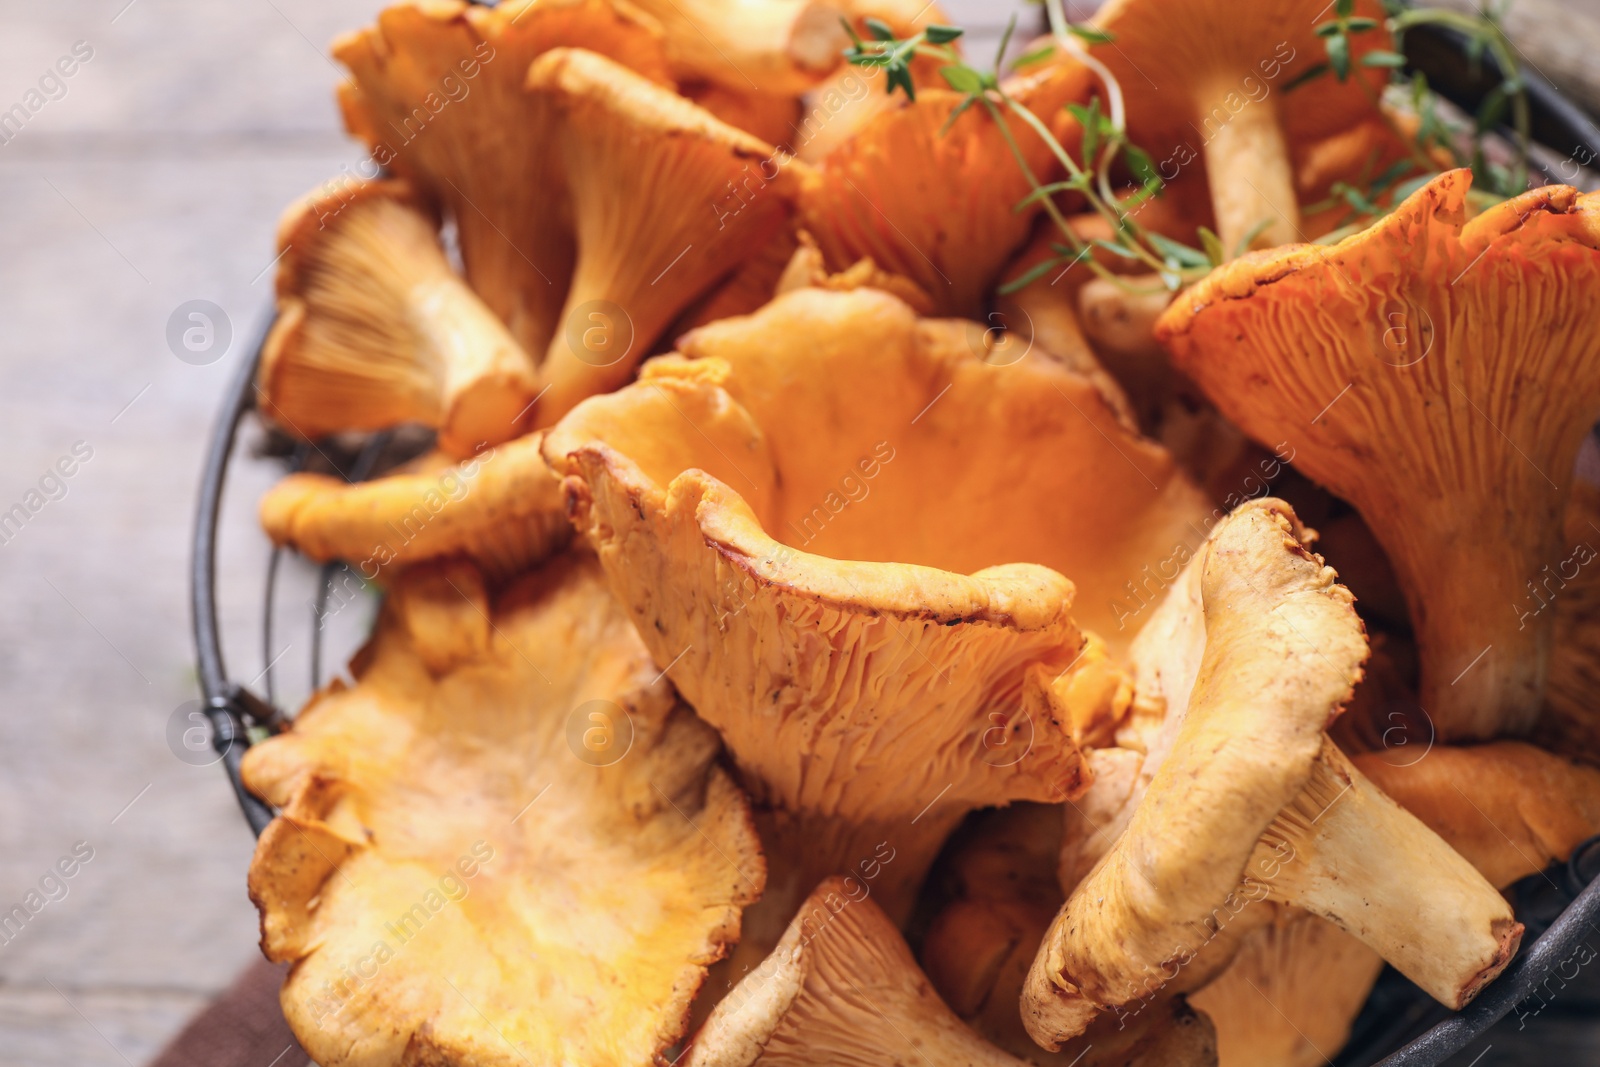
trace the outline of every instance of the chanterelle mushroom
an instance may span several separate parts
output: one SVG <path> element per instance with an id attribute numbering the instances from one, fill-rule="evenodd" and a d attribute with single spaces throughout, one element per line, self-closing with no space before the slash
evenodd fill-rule
<path id="1" fill-rule="evenodd" d="M 1522 742 L 1504 741 L 1474 746 L 1434 746 L 1419 758 L 1399 749 L 1357 755 L 1353 760 L 1378 786 L 1453 846 L 1495 885 L 1503 888 L 1556 862 L 1565 862 L 1577 845 L 1600 831 L 1600 771 Z"/>
<path id="2" fill-rule="evenodd" d="M 516 436 L 525 429 L 538 388 L 533 363 L 489 308 L 455 274 L 440 243 L 435 220 L 424 213 L 404 181 L 376 181 L 316 192 L 287 209 L 279 225 L 278 316 L 263 348 L 258 399 L 265 415 L 299 436 L 314 439 L 341 430 L 374 430 L 414 421 L 437 429 L 440 447 L 458 459 Z"/>
<path id="3" fill-rule="evenodd" d="M 1054 1054 L 1042 1054 L 1024 1028 L 1017 1006 L 1030 963 L 1063 897 L 1055 876 L 1062 817 L 1061 806 L 1023 803 L 972 815 L 940 857 L 939 879 L 930 892 L 950 894 L 951 902 L 935 916 L 922 938 L 920 956 L 931 983 L 949 1007 L 979 1035 L 1006 1052 L 1046 1067 L 1173 1067 L 1179 1063 L 1207 1067 L 1216 1063 L 1216 1039 L 1205 1017 L 1192 1011 L 1182 997 L 1172 997 L 1132 1022 L 1106 1017 L 1107 1025 L 1092 1029 Z"/>
<path id="4" fill-rule="evenodd" d="M 275 544 L 289 546 L 316 561 L 345 560 L 368 580 L 387 567 L 454 555 L 468 556 L 494 576 L 510 576 L 564 546 L 570 534 L 559 483 L 540 455 L 541 436 L 532 434 L 457 464 L 434 453 L 382 478 L 354 484 L 323 474 L 297 473 L 280 480 L 264 496 L 259 506 L 262 526 Z"/>
<path id="5" fill-rule="evenodd" d="M 1600 305 L 1582 295 L 1600 279 L 1600 200 L 1564 186 L 1547 186 L 1503 202 L 1468 223 L 1464 207 L 1471 173 L 1461 170 L 1440 175 L 1374 226 L 1329 248 L 1301 246 L 1253 255 L 1223 267 L 1180 297 L 1158 323 L 1158 334 L 1185 371 L 1232 421 L 1261 443 L 1292 442 L 1298 468 L 1357 507 L 1390 556 L 1410 606 L 1422 657 L 1422 704 L 1445 739 L 1483 738 L 1532 728 L 1540 706 L 1554 612 L 1530 612 L 1529 587 L 1569 553 L 1560 533 L 1577 451 L 1600 411 Z"/>
<path id="6" fill-rule="evenodd" d="M 536 411 L 538 425 L 550 425 L 581 399 L 625 383 L 659 334 L 692 299 L 773 237 L 787 218 L 803 164 L 754 137 L 725 124 L 701 108 L 596 53 L 559 47 L 542 55 L 528 71 L 529 92 L 545 101 L 555 116 L 548 149 L 559 158 L 569 190 L 578 256 L 560 323 L 540 370 L 547 386 Z"/>
<path id="7" fill-rule="evenodd" d="M 282 811 L 261 836 L 250 870 L 250 891 L 262 914 L 262 947 L 270 959 L 294 962 L 280 996 L 285 1014 L 305 1050 L 323 1065 L 576 1063 L 643 1066 L 681 1035 L 687 1008 L 710 963 L 738 936 L 740 910 L 760 893 L 764 869 L 745 798 L 714 762 L 718 742 L 662 681 L 590 559 L 569 556 L 536 572 L 491 603 L 469 564 L 410 572 L 401 581 L 357 667 L 357 685 L 322 692 L 285 734 L 250 749 L 243 764 L 246 783 Z"/>
<path id="8" fill-rule="evenodd" d="M 1600 830 L 1600 772 L 1521 742 L 1506 741 L 1465 748 L 1409 745 L 1353 756 L 1352 760 L 1377 785 L 1470 861 L 1491 884 L 1501 888 L 1568 858 L 1577 845 Z M 1247 935 L 1226 971 L 1189 999 L 1216 1023 L 1221 1063 L 1238 1067 L 1317 1067 L 1340 1049 L 1383 964 L 1376 952 L 1321 918 L 1293 909 L 1281 907 L 1271 922 Z"/>
<path id="9" fill-rule="evenodd" d="M 1090 51 L 1118 80 L 1125 103 L 1129 138 L 1153 154 L 1164 177 L 1170 178 L 1203 154 L 1219 235 L 1230 254 L 1253 232 L 1260 247 L 1301 240 L 1290 144 L 1325 139 L 1377 113 L 1375 101 L 1387 75 L 1359 63 L 1367 50 L 1384 47 L 1388 35 L 1380 29 L 1354 36 L 1351 77 L 1342 82 L 1325 77 L 1313 90 L 1286 93 L 1284 87 L 1326 53 L 1315 28 L 1333 14 L 1322 0 L 1264 0 L 1243 5 L 1226 0 L 1111 0 L 1096 13 L 1091 24 L 1115 36 L 1112 42 L 1093 46 Z M 1378 4 L 1362 3 L 1357 14 L 1383 16 Z"/>
<path id="10" fill-rule="evenodd" d="M 798 911 L 772 954 L 744 978 L 714 1010 L 685 1053 L 684 1067 L 781 1067 L 785 1065 L 844 1064 L 879 1067 L 918 1063 L 933 1067 L 1024 1067 L 1030 1061 L 1018 1059 L 983 1041 L 951 1012 L 924 977 L 896 927 L 870 897 L 870 889 L 855 878 L 832 878 L 819 885 Z M 1215 1067 L 1215 1041 L 1204 1018 L 1181 1008 L 1169 1026 L 1156 1030 L 1121 1063 L 1129 1067 Z"/>
<path id="11" fill-rule="evenodd" d="M 687 80 L 706 80 L 737 90 L 799 94 L 838 66 L 849 39 L 841 23 L 842 13 L 838 5 L 810 0 L 632 0 L 658 20 L 665 31 L 668 56 L 677 75 Z"/>
<path id="12" fill-rule="evenodd" d="M 1195 640 L 1204 642 L 1175 738 L 1122 835 L 1070 895 L 1034 963 L 1024 995 L 1024 1020 L 1035 1040 L 1049 1049 L 1083 1030 L 1101 1011 L 1126 1011 L 1179 977 L 1191 989 L 1227 958 L 1195 959 L 1253 901 L 1289 903 L 1323 916 L 1362 940 L 1437 999 L 1458 1008 L 1504 968 L 1519 943 L 1522 930 L 1505 902 L 1466 860 L 1372 785 L 1323 733 L 1359 680 L 1368 645 L 1350 596 L 1319 558 L 1303 547 L 1305 533 L 1287 504 L 1269 499 L 1245 504 L 1220 523 L 1190 565 L 1199 571 L 1202 634 L 1174 634 L 1186 645 L 1177 662 L 1190 664 Z"/>
<path id="13" fill-rule="evenodd" d="M 890 110 L 873 116 L 807 174 L 801 202 L 803 223 L 816 239 L 831 269 L 843 269 L 863 257 L 916 282 L 944 313 L 978 317 L 983 299 L 1009 257 L 1026 238 L 1039 205 L 1020 211 L 1015 207 L 1032 189 L 1006 144 L 1006 131 L 1015 137 L 1036 177 L 1048 182 L 1055 164 L 1045 143 L 1016 116 L 1005 115 L 1006 130 L 983 107 L 969 107 L 958 117 L 951 117 L 967 97 L 951 90 L 930 89 Z M 1089 72 L 1076 64 L 1060 63 L 1011 87 L 1046 117 L 1088 91 Z"/>
<path id="14" fill-rule="evenodd" d="M 1227 968 L 1200 991 L 1189 995 L 1189 1001 L 1211 1019 L 1216 1029 L 1219 1063 L 1227 1067 L 1319 1067 L 1331 1061 L 1348 1039 L 1352 1023 L 1365 1002 L 1384 964 L 1374 950 L 1324 919 L 1295 908 L 1275 907 L 1269 921 L 1246 934 Z"/>
<path id="15" fill-rule="evenodd" d="M 558 153 L 552 152 L 545 136 L 549 117 L 545 101 L 524 91 L 530 61 L 555 46 L 580 47 L 608 56 L 651 80 L 670 85 L 660 28 L 623 0 L 512 0 L 489 7 L 458 0 L 408 0 L 382 11 L 375 26 L 338 39 L 333 54 L 351 71 L 352 81 L 340 87 L 345 126 L 371 150 L 373 163 L 407 177 L 442 203 L 457 225 L 466 278 L 529 354 L 538 358 L 561 327 L 559 318 L 575 256 Z"/>
<path id="16" fill-rule="evenodd" d="M 1091 383 L 1046 364 L 990 365 L 977 324 L 921 319 L 887 292 L 801 289 L 782 295 L 756 315 L 705 326 L 679 341 L 685 355 L 647 362 L 638 383 L 583 403 L 545 437 L 545 456 L 567 479 L 570 505 L 657 659 L 698 712 L 723 733 L 746 781 L 771 808 L 794 875 L 778 875 L 762 911 L 774 937 L 801 894 L 819 878 L 878 860 L 883 868 L 873 888 L 891 915 L 901 916 L 940 842 L 967 809 L 1022 799 L 1058 799 L 1079 789 L 1079 754 L 1051 682 L 1074 662 L 1082 643 L 1064 570 L 1085 574 L 1095 596 L 1078 602 L 1095 622 L 1113 619 L 1117 576 L 1170 551 L 1202 507 L 1165 454 L 1121 425 Z"/>

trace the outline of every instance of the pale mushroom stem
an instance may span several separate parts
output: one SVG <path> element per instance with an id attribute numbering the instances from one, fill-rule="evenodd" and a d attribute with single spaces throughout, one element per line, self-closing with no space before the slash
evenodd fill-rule
<path id="1" fill-rule="evenodd" d="M 470 456 L 483 446 L 518 437 L 530 426 L 527 384 L 533 376 L 532 363 L 505 328 L 466 285 L 452 274 L 416 284 L 413 290 L 415 313 L 411 326 L 428 339 L 441 358 L 443 422 L 439 429 L 440 447 L 453 456 Z"/>
<path id="2" fill-rule="evenodd" d="M 1403 578 L 1422 662 L 1420 703 L 1442 738 L 1485 739 L 1504 734 L 1524 734 L 1533 727 L 1541 710 L 1556 611 L 1551 603 L 1563 582 L 1534 584 L 1552 575 L 1570 551 L 1558 542 L 1528 548 L 1475 531 L 1496 529 L 1497 516 L 1463 529 L 1475 529 L 1446 546 L 1437 542 L 1404 544 L 1390 551 Z M 1401 530 L 1383 539 L 1412 541 L 1411 531 Z M 1530 500 L 1542 494 L 1518 496 L 1508 491 L 1506 500 Z M 1559 530 L 1559 518 L 1545 524 L 1544 530 Z M 1461 574 L 1472 574 L 1472 582 L 1461 582 Z"/>
<path id="3" fill-rule="evenodd" d="M 1378 951 L 1385 959 L 1438 1001 L 1458 1011 L 1506 966 L 1519 945 L 1522 931 L 1506 902 L 1467 860 L 1365 778 L 1330 740 L 1325 739 L 1308 785 L 1274 822 L 1252 855 L 1249 873 L 1269 887 L 1270 897 L 1322 916 Z M 1438 915 L 1450 915 L 1458 936 L 1445 940 L 1435 935 Z"/>
<path id="4" fill-rule="evenodd" d="M 1272 247 L 1301 241 L 1299 212 L 1288 148 L 1274 95 L 1252 103 L 1214 126 L 1201 108 L 1236 93 L 1237 78 L 1218 79 L 1215 90 L 1202 88 L 1196 96 L 1200 118 L 1196 128 L 1202 138 L 1215 218 L 1224 249 L 1232 256 L 1255 227 L 1266 224 L 1251 242 L 1251 247 Z"/>

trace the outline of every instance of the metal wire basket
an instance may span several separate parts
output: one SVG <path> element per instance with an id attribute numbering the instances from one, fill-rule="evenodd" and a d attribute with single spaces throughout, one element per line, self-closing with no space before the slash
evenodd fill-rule
<path id="1" fill-rule="evenodd" d="M 1450 1013 L 1393 971 L 1384 972 L 1356 1023 L 1334 1067 L 1439 1067 L 1550 981 L 1600 923 L 1600 836 L 1581 844 L 1569 861 L 1514 886 L 1518 917 L 1528 928 L 1521 952 L 1464 1012 Z M 206 453 L 192 543 L 192 610 L 202 710 L 211 727 L 211 742 L 248 824 L 258 836 L 274 816 L 273 810 L 243 786 L 240 759 L 254 741 L 282 730 L 290 719 L 273 701 L 273 606 L 282 550 L 274 549 L 268 562 L 263 621 L 266 697 L 233 680 L 224 662 L 216 594 L 217 538 L 221 501 L 242 425 L 254 408 L 254 382 L 265 332 L 230 380 Z M 1500 77 L 1486 58 L 1477 76 L 1467 76 L 1464 43 L 1447 33 L 1412 30 L 1407 37 L 1407 56 L 1456 104 L 1471 109 Z M 1600 127 L 1535 74 L 1524 72 L 1534 110 L 1536 137 L 1545 145 L 1600 145 Z M 357 450 L 320 448 L 315 453 L 346 481 L 361 481 L 415 450 L 385 434 L 368 436 Z M 310 617 L 311 688 L 322 685 L 323 633 L 319 622 L 340 563 L 322 567 Z M 305 466 L 312 452 L 302 445 L 288 456 L 290 470 Z"/>

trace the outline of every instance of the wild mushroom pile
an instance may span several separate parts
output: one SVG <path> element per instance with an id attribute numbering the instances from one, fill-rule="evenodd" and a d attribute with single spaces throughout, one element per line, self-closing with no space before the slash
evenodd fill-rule
<path id="1" fill-rule="evenodd" d="M 315 459 L 326 436 L 427 442 L 369 480 L 317 463 L 277 483 L 260 506 L 269 537 L 317 562 L 340 560 L 385 595 L 373 635 L 348 672 L 243 760 L 246 785 L 277 809 L 249 870 L 268 957 L 291 963 L 281 999 L 296 1036 L 320 1065 L 1177 1064 L 1300 1067 L 1335 1056 L 1385 962 L 1446 1006 L 1461 1009 L 1510 963 L 1524 934 L 1507 889 L 1600 831 L 1600 610 L 1600 456 L 1587 441 L 1600 410 L 1600 199 L 1561 185 L 1529 186 L 1521 87 L 1503 86 L 1512 134 L 1461 124 L 1404 73 L 1403 32 L 1435 15 L 1343 0 L 1113 0 L 1083 26 L 1047 2 L 1048 33 L 1030 44 L 1008 33 L 996 71 L 970 65 L 936 5 L 895 0 L 409 1 L 336 43 L 344 121 L 371 156 L 289 208 L 279 232 L 278 313 L 258 369 L 258 413 Z M 1484 48 L 1504 52 L 1497 25 L 1448 16 Z"/>

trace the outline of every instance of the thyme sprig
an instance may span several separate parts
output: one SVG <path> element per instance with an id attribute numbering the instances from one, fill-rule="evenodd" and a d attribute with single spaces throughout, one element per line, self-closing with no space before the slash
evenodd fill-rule
<path id="1" fill-rule="evenodd" d="M 1160 286 L 1174 291 L 1247 248 L 1259 230 L 1245 236 L 1237 249 L 1228 250 L 1211 230 L 1199 228 L 1200 249 L 1147 230 L 1134 218 L 1140 206 L 1164 189 L 1150 156 L 1128 140 L 1121 89 L 1112 73 L 1083 47 L 1113 40 L 1105 31 L 1067 21 L 1061 0 L 1043 0 L 1053 39 L 1013 61 L 1015 71 L 1044 61 L 1061 49 L 1098 75 L 1105 96 L 1066 106 L 1083 129 L 1081 161 L 1065 150 L 1044 120 L 1006 90 L 999 74 L 1016 22 L 1007 25 L 992 71 L 979 70 L 965 62 L 953 46 L 964 31 L 955 27 L 933 24 L 904 39 L 882 21 L 868 18 L 866 40 L 847 24 L 853 44 L 846 54 L 849 63 L 886 72 L 886 91 L 917 98 L 911 67 L 916 57 L 931 57 L 947 86 L 965 96 L 945 123 L 945 129 L 974 105 L 983 108 L 995 122 L 1030 188 L 1015 210 L 1040 204 L 1062 239 L 1050 245 L 1054 255 L 1001 287 L 1002 294 L 1017 291 L 1051 271 L 1080 263 L 1127 292 L 1146 292 L 1148 287 L 1095 261 L 1096 249 L 1139 263 L 1160 279 Z M 1390 85 L 1418 119 L 1415 131 L 1402 130 L 1364 79 L 1359 81 L 1398 141 L 1407 145 L 1407 156 L 1376 173 L 1376 157 L 1355 181 L 1335 182 L 1326 201 L 1303 206 L 1306 214 L 1346 206 L 1339 228 L 1319 240 L 1333 241 L 1371 222 L 1442 171 L 1436 154 L 1443 150 L 1456 166 L 1470 167 L 1476 177 L 1471 199 L 1482 207 L 1526 189 L 1532 113 L 1513 49 L 1501 23 L 1504 7 L 1485 7 L 1476 15 L 1408 5 L 1401 0 L 1385 0 L 1385 20 L 1356 15 L 1354 0 L 1335 0 L 1334 17 L 1316 27 L 1327 57 L 1287 84 L 1289 90 L 1328 75 L 1346 82 L 1357 67 L 1399 70 L 1406 62 L 1401 51 L 1405 30 L 1428 24 L 1463 33 L 1473 63 L 1489 54 L 1504 76 L 1479 107 L 1466 149 L 1438 108 L 1439 99 L 1420 72 Z M 1012 115 L 1043 141 L 1068 176 L 1063 180 L 1040 183 L 1005 116 Z M 1055 195 L 1078 193 L 1110 227 L 1111 238 L 1082 240 L 1063 215 Z M 1509 167 L 1492 162 L 1484 151 L 1485 138 L 1505 122 L 1508 112 L 1515 132 L 1516 161 Z M 1395 49 L 1371 49 L 1357 57 L 1354 38 L 1382 27 L 1391 33 Z M 1119 166 L 1138 183 L 1130 190 L 1115 185 Z"/>
<path id="2" fill-rule="evenodd" d="M 1375 175 L 1364 175 L 1358 182 L 1336 183 L 1325 201 L 1305 207 L 1307 213 L 1345 205 L 1348 209 L 1338 229 L 1321 239 L 1334 240 L 1388 212 L 1380 201 L 1397 204 L 1442 171 L 1437 158 L 1445 154 L 1452 166 L 1469 167 L 1475 176 L 1470 198 L 1479 209 L 1522 192 L 1528 187 L 1531 134 L 1531 107 L 1513 47 L 1502 26 L 1504 5 L 1487 4 L 1475 15 L 1435 8 L 1412 7 L 1399 0 L 1385 0 L 1385 21 L 1353 16 L 1354 0 L 1335 0 L 1334 17 L 1315 28 L 1324 43 L 1328 58 L 1304 72 L 1285 88 L 1292 89 L 1330 74 L 1343 83 L 1352 75 L 1353 38 L 1384 26 L 1394 39 L 1395 50 L 1371 50 L 1358 61 L 1363 67 L 1399 69 L 1406 63 L 1401 51 L 1406 30 L 1422 26 L 1439 26 L 1464 36 L 1469 61 L 1478 66 L 1488 54 L 1503 76 L 1480 103 L 1470 131 L 1457 131 L 1440 115 L 1439 100 L 1420 71 L 1391 85 L 1395 101 L 1408 108 L 1419 122 L 1414 133 L 1402 130 L 1387 111 L 1381 112 L 1397 139 L 1408 146 L 1408 156 Z M 1488 159 L 1485 141 L 1508 120 L 1514 129 L 1514 162 L 1508 167 Z"/>
<path id="3" fill-rule="evenodd" d="M 1040 63 L 1062 48 L 1100 76 L 1106 95 L 1104 108 L 1098 95 L 1087 105 L 1067 105 L 1084 130 L 1081 161 L 1068 152 L 1040 116 L 1007 91 L 999 73 L 1016 24 L 1013 18 L 1002 37 L 993 70 L 983 71 L 968 64 L 952 45 L 963 33 L 958 28 L 934 24 L 906 38 L 898 38 L 891 27 L 877 20 L 865 20 L 869 38 L 863 38 L 847 25 L 853 44 L 846 54 L 850 64 L 885 71 L 888 92 L 902 91 L 912 100 L 916 99 L 911 64 L 918 56 L 932 59 L 946 85 L 964 96 L 945 122 L 945 129 L 972 107 L 982 108 L 994 122 L 1031 190 L 1014 206 L 1018 212 L 1038 203 L 1062 238 L 1050 245 L 1054 255 L 1000 288 L 1002 293 L 1017 291 L 1053 270 L 1080 263 L 1127 291 L 1145 291 L 1148 287 L 1106 268 L 1093 257 L 1097 248 L 1137 262 L 1159 278 L 1163 288 L 1175 291 L 1225 259 L 1219 238 L 1203 230 L 1204 248 L 1196 249 L 1147 230 L 1134 218 L 1139 206 L 1162 190 L 1162 181 L 1149 155 L 1127 140 L 1120 87 L 1113 75 L 1081 46 L 1111 41 L 1111 35 L 1092 27 L 1069 23 L 1060 0 L 1046 0 L 1053 41 L 1018 58 L 1013 69 Z M 1109 225 L 1111 238 L 1084 241 L 1072 227 L 1056 202 L 1056 193 L 1075 192 Z M 1068 176 L 1064 180 L 1043 184 L 1035 173 L 1007 117 L 1014 117 L 1043 143 Z M 1121 164 L 1138 184 L 1130 191 L 1115 187 L 1114 170 Z"/>

